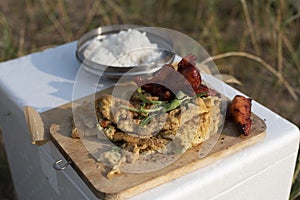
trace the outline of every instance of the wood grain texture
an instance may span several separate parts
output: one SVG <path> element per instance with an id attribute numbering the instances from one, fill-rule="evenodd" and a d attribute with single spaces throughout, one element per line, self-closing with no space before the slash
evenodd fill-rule
<path id="1" fill-rule="evenodd" d="M 242 136 L 234 123 L 226 120 L 221 135 L 216 134 L 202 144 L 187 151 L 174 162 L 166 167 L 159 170 L 146 173 L 123 173 L 114 177 L 110 180 L 106 178 L 107 168 L 95 160 L 85 147 L 80 139 L 71 139 L 71 133 L 72 105 L 70 103 L 41 114 L 42 118 L 46 120 L 45 125 L 49 127 L 51 139 L 68 161 L 72 162 L 72 166 L 79 175 L 95 195 L 102 199 L 125 199 L 165 183 L 210 164 L 227 156 L 256 143 L 264 138 L 265 134 L 266 126 L 263 120 L 252 113 L 253 124 L 249 136 Z"/>

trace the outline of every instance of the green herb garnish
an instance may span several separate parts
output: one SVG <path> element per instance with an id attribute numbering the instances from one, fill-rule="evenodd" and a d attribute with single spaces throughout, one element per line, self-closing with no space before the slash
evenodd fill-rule
<path id="1" fill-rule="evenodd" d="M 140 108 L 136 108 L 123 105 L 121 105 L 121 108 L 128 109 L 129 111 L 136 112 L 141 114 L 146 117 L 141 121 L 140 126 L 144 126 L 150 123 L 151 119 L 158 114 L 168 112 L 177 108 L 183 104 L 192 100 L 196 98 L 202 97 L 207 94 L 206 92 L 200 93 L 192 97 L 188 96 L 181 91 L 180 91 L 176 94 L 176 98 L 170 102 L 160 101 L 153 101 L 149 99 L 143 94 L 142 95 L 142 90 L 140 87 L 137 89 L 137 93 L 140 99 L 142 100 L 143 104 Z M 158 107 L 147 109 L 144 107 L 148 104 L 149 105 L 155 105 Z"/>

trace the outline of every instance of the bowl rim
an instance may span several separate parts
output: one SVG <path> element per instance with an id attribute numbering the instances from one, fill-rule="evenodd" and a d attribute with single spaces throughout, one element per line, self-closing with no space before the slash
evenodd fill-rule
<path id="1" fill-rule="evenodd" d="M 120 25 L 111 25 L 107 26 L 99 27 L 88 32 L 81 36 L 81 38 L 77 41 L 76 56 L 77 60 L 88 67 L 98 70 L 105 69 L 109 69 L 104 72 L 104 75 L 109 72 L 110 74 L 115 73 L 119 75 L 125 73 L 133 68 L 137 68 L 141 71 L 145 71 L 145 75 L 149 70 L 153 70 L 155 68 L 160 68 L 165 64 L 171 64 L 175 58 L 176 53 L 172 51 L 173 47 L 173 44 L 170 39 L 169 41 L 165 38 L 159 34 L 155 33 L 152 31 L 148 32 L 142 28 L 146 28 L 148 27 L 138 25 L 128 24 L 122 24 Z M 121 66 L 107 65 L 95 62 L 94 63 L 91 59 L 87 59 L 83 54 L 88 44 L 87 43 L 93 39 L 102 35 L 116 34 L 123 30 L 127 30 L 129 29 L 136 29 L 146 33 L 152 35 L 152 37 L 158 37 L 168 45 L 170 50 L 164 49 L 168 47 L 166 47 L 162 50 L 165 55 L 163 61 L 165 62 L 156 62 L 138 65 L 132 66 Z M 161 64 L 162 66 L 156 66 Z"/>

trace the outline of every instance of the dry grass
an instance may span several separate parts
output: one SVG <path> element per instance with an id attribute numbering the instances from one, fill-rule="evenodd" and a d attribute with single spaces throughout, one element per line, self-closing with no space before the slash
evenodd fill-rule
<path id="1" fill-rule="evenodd" d="M 225 58 L 230 57 L 242 57 L 250 59 L 255 61 L 259 63 L 274 75 L 278 78 L 278 79 L 286 88 L 290 94 L 294 99 L 296 101 L 298 100 L 298 96 L 293 88 L 287 80 L 283 77 L 280 69 L 277 71 L 274 67 L 269 64 L 264 60 L 260 57 L 244 52 L 228 52 L 226 53 L 220 54 L 213 56 L 210 57 L 200 63 L 201 64 L 205 64 L 211 61 L 215 61 L 216 60 Z"/>
<path id="2" fill-rule="evenodd" d="M 177 30 L 190 36 L 196 40 L 205 48 L 215 61 L 221 72 L 232 76 L 241 81 L 243 85 L 232 85 L 243 92 L 300 126 L 300 113 L 297 109 L 300 105 L 298 98 L 300 94 L 300 43 L 300 0 L 254 0 L 250 1 L 242 0 L 189 0 L 185 1 L 175 0 L 168 0 L 164 1 L 154 0 L 143 1 L 137 0 L 111 0 L 95 1 L 89 0 L 85 1 L 73 0 L 26 0 L 22 1 L 14 0 L 1 0 L 0 5 L 0 61 L 11 59 L 19 56 L 78 39 L 84 33 L 96 27 L 114 24 L 138 24 L 142 25 L 164 27 Z M 295 176 L 291 199 L 299 198 L 300 181 L 297 170 Z"/>

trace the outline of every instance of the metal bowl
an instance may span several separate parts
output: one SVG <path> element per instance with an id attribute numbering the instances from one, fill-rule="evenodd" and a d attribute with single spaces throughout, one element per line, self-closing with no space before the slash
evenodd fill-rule
<path id="1" fill-rule="evenodd" d="M 77 43 L 76 56 L 79 61 L 82 62 L 82 66 L 89 72 L 98 75 L 102 74 L 104 76 L 110 78 L 118 78 L 122 76 L 134 76 L 147 74 L 151 74 L 155 72 L 161 68 L 165 64 L 172 63 L 175 57 L 175 53 L 173 51 L 173 42 L 169 39 L 167 35 L 159 31 L 159 29 L 143 27 L 134 25 L 114 25 L 108 26 L 100 27 L 89 32 L 85 34 L 79 39 Z M 133 66 L 115 66 L 107 65 L 95 62 L 85 56 L 85 52 L 91 41 L 95 39 L 100 41 L 114 34 L 118 34 L 122 30 L 127 30 L 129 29 L 136 29 L 142 32 L 145 32 L 147 36 L 151 43 L 155 43 L 159 47 L 154 51 L 159 51 L 160 56 L 156 59 L 149 62 Z"/>

